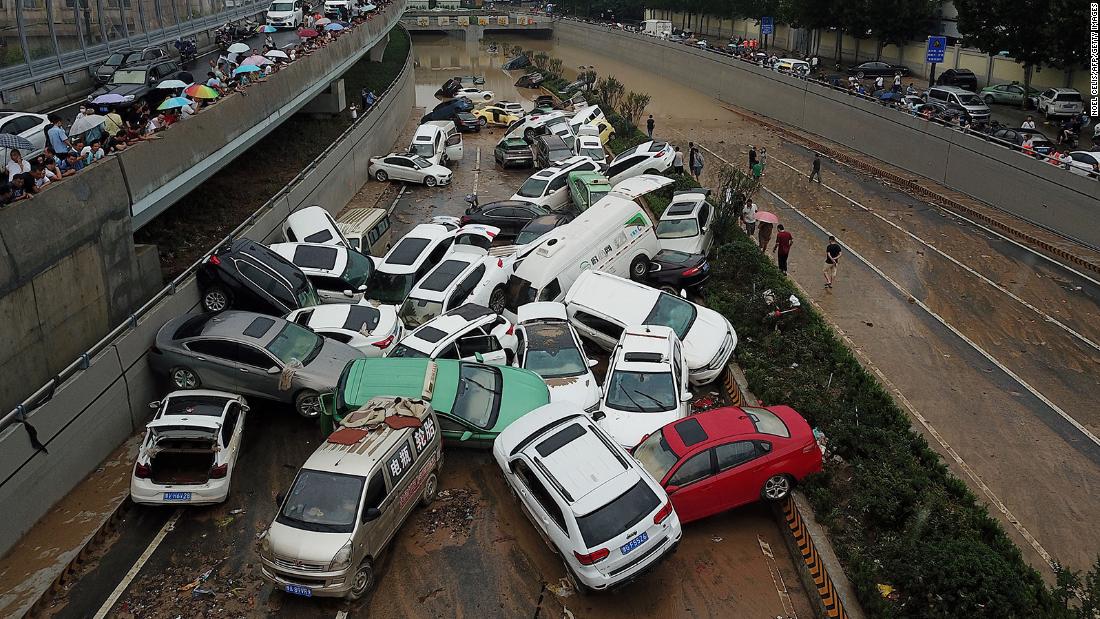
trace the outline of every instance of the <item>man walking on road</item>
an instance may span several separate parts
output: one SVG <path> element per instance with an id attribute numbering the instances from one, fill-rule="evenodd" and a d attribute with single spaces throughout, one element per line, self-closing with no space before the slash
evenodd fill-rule
<path id="1" fill-rule="evenodd" d="M 742 209 L 742 220 L 744 224 L 747 235 L 751 238 L 754 235 L 757 222 L 757 214 L 758 210 L 757 205 L 753 202 L 751 202 Z"/>
<path id="2" fill-rule="evenodd" d="M 825 279 L 825 288 L 832 288 L 837 272 L 837 267 L 841 253 L 841 247 L 837 242 L 835 236 L 829 235 L 829 242 L 826 247 L 826 251 L 825 266 L 823 272 Z"/>
<path id="3" fill-rule="evenodd" d="M 757 162 L 757 153 L 754 145 L 750 145 L 750 148 L 748 156 L 749 166 L 750 172 Z"/>
<path id="4" fill-rule="evenodd" d="M 674 151 L 673 171 L 677 174 L 684 174 L 684 168 L 683 153 L 677 145 Z"/>
<path id="5" fill-rule="evenodd" d="M 817 182 L 821 185 L 821 176 L 820 172 L 821 164 L 820 154 L 815 152 L 814 158 L 812 164 L 812 170 L 809 176 L 809 182 L 813 181 L 816 176 Z"/>
<path id="6" fill-rule="evenodd" d="M 774 250 L 777 254 L 779 268 L 785 275 L 787 272 L 787 263 L 790 250 L 793 243 L 793 236 L 789 232 L 785 230 L 783 225 L 779 223 Z"/>
<path id="7" fill-rule="evenodd" d="M 653 134 L 655 123 L 652 113 L 648 117 L 646 124 L 648 137 L 651 139 L 653 138 Z"/>

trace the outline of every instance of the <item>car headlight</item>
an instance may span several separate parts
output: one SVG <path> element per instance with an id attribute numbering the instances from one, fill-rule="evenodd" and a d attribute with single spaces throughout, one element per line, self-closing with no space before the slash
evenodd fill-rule
<path id="1" fill-rule="evenodd" d="M 262 558 L 270 558 L 272 554 L 272 548 L 270 539 L 266 530 L 261 534 L 259 546 L 259 553 Z"/>
<path id="2" fill-rule="evenodd" d="M 348 568 L 351 564 L 351 559 L 352 545 L 350 539 L 335 555 L 327 568 L 331 571 L 340 570 Z"/>

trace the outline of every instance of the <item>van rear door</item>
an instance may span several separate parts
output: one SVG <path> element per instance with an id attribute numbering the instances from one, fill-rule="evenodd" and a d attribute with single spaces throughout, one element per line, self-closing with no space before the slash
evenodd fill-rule
<path id="1" fill-rule="evenodd" d="M 635 200 L 640 197 L 667 186 L 675 182 L 671 179 L 663 176 L 650 174 L 643 174 L 622 181 L 618 183 L 612 188 L 611 193 L 631 200 Z"/>

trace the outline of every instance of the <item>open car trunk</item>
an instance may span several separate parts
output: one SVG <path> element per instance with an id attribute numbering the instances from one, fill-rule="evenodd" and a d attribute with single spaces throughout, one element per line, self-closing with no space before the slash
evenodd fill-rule
<path id="1" fill-rule="evenodd" d="M 206 483 L 209 479 L 210 471 L 214 465 L 217 447 L 216 434 L 189 429 L 185 431 L 158 431 L 155 435 L 155 442 L 150 451 L 151 479 L 155 484 L 194 485 Z"/>

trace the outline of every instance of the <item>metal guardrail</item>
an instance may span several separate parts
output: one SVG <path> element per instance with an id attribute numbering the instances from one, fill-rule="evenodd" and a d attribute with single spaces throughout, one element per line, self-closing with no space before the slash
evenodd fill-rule
<path id="1" fill-rule="evenodd" d="M 374 106 L 364 112 L 323 151 L 275 194 L 179 275 L 127 318 L 126 322 L 118 326 L 97 342 L 48 382 L 17 406 L 0 420 L 0 433 L 15 423 L 22 423 L 30 413 L 50 400 L 57 388 L 90 366 L 93 358 L 108 348 L 116 340 L 136 327 L 140 319 L 164 299 L 175 294 L 178 288 L 194 275 L 203 262 L 220 247 L 226 244 L 248 229 L 263 213 L 272 209 L 277 201 L 291 192 L 300 181 L 318 166 L 319 162 L 336 149 L 349 134 L 381 107 L 380 104 L 409 70 L 407 59 L 402 69 L 387 88 L 380 94 Z M 398 20 L 394 27 L 403 27 Z"/>

